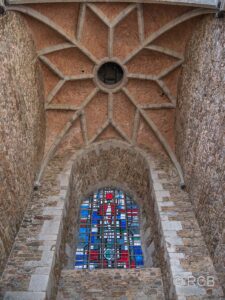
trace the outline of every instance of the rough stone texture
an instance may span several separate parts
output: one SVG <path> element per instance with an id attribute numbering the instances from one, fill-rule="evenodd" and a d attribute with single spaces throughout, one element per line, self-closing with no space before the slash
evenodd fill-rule
<path id="1" fill-rule="evenodd" d="M 81 149 L 80 153 L 75 153 L 75 159 L 70 160 L 65 154 L 65 149 L 72 148 L 75 152 L 81 146 L 82 133 L 88 133 L 87 128 L 94 130 L 91 125 L 83 119 L 82 124 L 74 123 L 74 129 L 69 132 L 71 140 L 64 140 L 58 153 L 62 155 L 54 158 L 48 166 L 40 188 L 29 203 L 0 284 L 0 298 L 9 299 L 37 299 L 54 298 L 61 269 L 67 253 L 63 252 L 65 241 L 74 251 L 75 242 L 73 238 L 78 222 L 77 214 L 82 199 L 95 189 L 107 185 L 113 185 L 129 192 L 140 205 L 145 215 L 145 229 L 150 228 L 156 251 L 152 256 L 154 265 L 161 268 L 166 298 L 182 300 L 211 299 L 223 299 L 222 292 L 211 260 L 197 222 L 187 193 L 179 189 L 179 180 L 173 167 L 169 161 L 158 153 L 154 158 L 149 152 L 153 153 L 151 139 L 147 133 L 151 132 L 148 128 L 141 141 L 137 142 L 143 150 L 125 143 L 114 141 L 109 141 Z M 31 159 L 33 140 L 30 134 L 26 141 L 27 133 L 22 135 L 22 130 L 14 129 L 18 114 L 13 114 L 12 131 L 17 133 L 11 142 L 18 145 L 19 153 L 8 155 L 18 168 L 22 165 L 24 171 L 17 176 L 22 182 L 21 190 L 17 189 L 15 194 L 20 196 L 20 191 L 27 192 L 31 186 L 33 176 L 35 156 Z M 18 52 L 16 58 L 20 63 L 20 68 L 13 70 L 12 77 L 17 75 L 20 79 L 19 91 L 14 89 L 16 98 L 17 93 L 22 93 L 24 87 L 32 82 L 32 86 L 27 88 L 26 93 L 31 92 L 29 99 L 35 98 L 31 88 L 35 85 L 35 80 L 26 80 L 30 65 L 28 59 L 36 57 L 25 49 L 21 55 L 26 55 L 21 62 Z M 107 99 L 100 94 L 90 102 L 89 110 L 92 114 L 85 120 L 94 122 L 97 118 L 93 119 L 94 109 L 100 111 L 110 115 L 112 111 L 107 106 Z M 49 108 L 49 115 L 53 114 L 50 124 L 54 127 L 48 126 L 50 140 L 54 141 L 54 128 L 60 131 L 60 127 L 66 119 L 71 117 L 71 111 L 64 121 L 63 111 L 57 112 Z M 129 110 L 125 100 L 119 92 L 114 100 L 125 106 L 115 105 L 121 112 L 126 112 L 126 116 L 120 116 L 119 121 L 128 121 Z M 34 117 L 31 112 L 25 119 L 21 111 L 21 124 L 31 125 L 28 121 L 34 121 L 39 114 L 38 108 Z M 175 49 L 180 52 L 180 35 L 174 34 L 167 36 L 166 42 L 173 42 L 176 36 Z M 118 133 L 112 136 L 107 129 L 95 140 L 106 140 L 112 138 L 118 138 Z M 21 40 L 20 47 L 24 45 L 22 37 L 17 34 L 17 39 L 13 34 L 17 33 L 19 23 L 12 33 L 7 32 L 4 36 Z M 156 124 L 160 120 L 165 125 L 164 116 L 154 119 L 154 113 L 150 114 Z M 42 31 L 34 24 L 33 30 L 37 33 L 48 33 L 47 28 Z M 30 198 L 26 194 L 18 203 L 25 206 L 25 200 Z M 18 74 L 25 61 L 26 74 Z M 27 102 L 29 109 L 41 102 Z M 209 284 L 207 280 L 208 276 L 213 277 L 213 285 Z M 143 134 L 144 123 L 140 120 L 140 130 Z M 5 57 L 11 58 L 12 53 L 7 50 Z M 62 271 L 62 284 L 64 275 L 73 271 Z M 25 164 L 23 159 L 25 155 L 30 168 Z M 163 45 L 163 38 L 158 41 L 157 45 Z M 217 248 L 217 252 L 223 245 L 222 240 Z M 50 34 L 45 42 L 50 40 L 54 36 Z M 42 132 L 36 121 L 36 130 Z M 56 57 L 54 63 L 63 62 Z M 138 65 L 146 67 L 140 59 Z M 101 271 L 102 276 L 106 275 L 108 271 Z M 118 26 L 118 31 L 122 34 L 122 28 Z M 70 65 L 62 64 L 64 68 L 68 66 L 70 71 Z M 37 139 L 34 144 L 41 145 Z M 70 164 L 65 168 L 67 159 Z M 151 20 L 150 16 L 145 16 L 147 20 Z M 27 94 L 19 99 L 26 99 Z M 7 77 L 8 83 L 13 81 Z M 200 278 L 204 277 L 200 282 L 196 281 Z M 143 294 L 135 298 L 141 299 Z M 80 91 L 86 91 L 85 86 Z M 76 133 L 81 138 L 76 139 Z M 170 15 L 167 10 L 165 16 Z M 15 166 L 13 171 L 17 175 Z M 115 110 L 114 115 L 119 116 Z M 71 23 L 71 28 L 76 28 Z M 180 27 L 180 33 L 184 34 Z M 8 182 L 5 186 L 11 186 Z M 5 207 L 1 211 L 7 211 Z M 8 149 L 12 149 L 6 144 Z M 24 183 L 26 178 L 26 187 Z"/>
<path id="2" fill-rule="evenodd" d="M 166 299 L 174 299 L 183 300 L 188 299 L 192 300 L 203 299 L 224 299 L 222 290 L 211 259 L 195 216 L 194 211 L 187 192 L 184 191 L 178 186 L 179 180 L 176 172 L 166 160 L 155 159 L 151 164 L 151 177 L 153 182 L 152 197 L 155 201 L 155 213 L 158 224 L 158 229 L 159 239 L 161 246 L 157 245 L 159 266 L 161 267 L 164 284 L 164 288 L 166 292 Z"/>
<path id="3" fill-rule="evenodd" d="M 166 299 L 190 300 L 201 299 L 224 299 L 214 268 L 203 239 L 187 194 L 178 188 L 179 179 L 170 162 L 159 156 L 155 158 L 126 143 L 115 141 L 110 141 L 93 145 L 85 150 L 62 156 L 55 157 L 48 166 L 40 188 L 29 203 L 28 207 L 0 283 L 0 298 L 9 299 L 53 299 L 57 289 L 57 284 L 63 264 L 68 268 L 66 263 L 68 244 L 73 242 L 75 227 L 78 222 L 77 213 L 82 199 L 98 185 L 102 186 L 110 182 L 130 193 L 146 213 L 146 219 L 150 220 L 150 227 L 154 236 L 157 253 L 153 255 L 155 265 L 161 268 Z M 208 276 L 214 280 L 210 285 L 207 281 Z M 200 276 L 204 280 L 197 281 Z M 141 169 L 143 174 L 137 174 Z M 143 189 L 138 189 L 141 184 Z M 72 238 L 68 237 L 72 233 Z"/>
<path id="4" fill-rule="evenodd" d="M 164 300 L 164 293 L 160 269 L 154 268 L 142 270 L 138 269 L 134 270 L 133 269 L 127 270 L 98 270 L 92 271 L 86 270 L 78 271 L 72 270 L 63 271 L 61 276 L 57 298 L 57 300 L 69 299 L 84 300 L 94 299 L 99 300 L 107 299 L 108 300 L 160 300 Z"/>
<path id="5" fill-rule="evenodd" d="M 132 98 L 120 92 L 116 93 L 112 103 L 105 93 L 98 92 L 85 107 L 81 109 L 76 120 L 74 109 L 78 108 L 94 87 L 89 79 L 83 81 L 79 78 L 79 84 L 75 85 L 69 80 L 51 100 L 52 90 L 59 79 L 48 64 L 43 66 L 46 98 L 53 103 L 47 105 L 48 132 L 46 150 L 57 140 L 56 136 L 63 130 L 62 136 L 70 129 L 58 152 L 64 155 L 65 149 L 77 149 L 93 142 L 112 138 L 124 140 L 143 149 L 144 154 L 138 149 L 125 143 L 119 145 L 114 141 L 107 142 L 101 147 L 93 145 L 88 150 L 82 149 L 72 167 L 73 160 L 66 170 L 62 170 L 66 162 L 66 157 L 55 157 L 48 166 L 40 189 L 29 203 L 17 237 L 0 283 L 0 298 L 9 299 L 43 299 L 53 297 L 56 290 L 61 268 L 68 253 L 61 252 L 65 242 L 74 251 L 74 232 L 78 223 L 77 217 L 81 200 L 96 188 L 106 185 L 114 185 L 128 191 L 140 205 L 145 215 L 145 230 L 150 229 L 156 251 L 152 256 L 153 264 L 161 268 L 167 299 L 223 299 L 222 292 L 187 194 L 179 189 L 178 179 L 171 163 L 160 155 L 160 148 L 150 128 L 143 119 L 143 111 L 147 120 L 152 120 L 173 148 L 174 144 L 173 123 L 174 109 L 165 110 L 160 108 L 161 103 L 168 104 L 170 96 L 161 88 L 146 81 L 141 85 L 139 79 L 130 79 L 127 88 L 137 101 L 136 105 L 132 104 Z M 37 69 L 33 43 L 21 18 L 13 14 L 9 14 L 1 20 L 4 34 L 1 42 L 3 69 L 7 71 L 4 79 L 2 119 L 8 127 L 4 127 L 5 139 L 3 156 L 4 164 L 3 169 L 17 177 L 7 176 L 1 188 L 9 187 L 10 192 L 4 191 L 3 216 L 0 216 L 4 226 L 4 251 L 9 251 L 9 245 L 16 231 L 31 191 L 33 177 L 42 152 L 42 142 L 44 138 L 41 115 L 41 101 L 32 101 L 41 97 L 34 87 L 42 91 Z M 190 83 L 189 90 L 200 96 L 195 103 L 198 118 L 193 118 L 195 111 L 190 109 L 189 102 L 179 101 L 178 120 L 178 153 L 185 166 L 185 159 L 189 160 L 192 171 L 187 181 L 192 185 L 191 176 L 209 192 L 199 174 L 203 174 L 206 178 L 214 172 L 214 180 L 219 172 L 212 170 L 210 161 L 206 171 L 202 163 L 206 149 L 202 147 L 205 136 L 199 133 L 208 130 L 205 117 L 217 109 L 221 91 L 224 66 L 221 62 L 225 57 L 216 56 L 215 46 L 210 50 L 192 40 L 190 53 L 185 68 L 194 70 L 197 77 L 186 75 L 184 83 Z M 179 67 L 172 72 L 170 68 L 176 60 L 180 60 L 187 40 L 195 24 L 194 19 L 189 21 L 174 28 L 154 41 L 154 45 L 178 52 L 178 57 L 175 61 L 170 55 L 158 54 L 153 50 L 142 53 L 127 63 L 129 73 L 157 74 L 166 69 L 170 74 L 161 77 L 175 98 Z M 63 72 L 62 78 L 67 75 L 88 75 L 92 70 L 94 64 L 89 62 L 88 55 L 80 55 L 78 48 L 67 49 L 46 55 L 58 70 Z M 137 15 L 133 12 L 115 28 L 115 57 L 123 58 L 138 44 L 138 28 L 141 41 L 143 33 L 141 26 L 137 27 Z M 37 5 L 32 7 L 60 25 L 69 36 L 74 37 L 78 13 L 78 4 Z M 143 14 L 146 38 L 155 32 L 159 28 L 192 8 L 172 7 L 145 4 Z M 105 36 L 106 28 L 96 20 L 93 12 L 88 7 L 81 42 L 90 52 L 100 59 L 106 53 L 100 43 L 105 40 L 105 47 L 109 44 Z M 27 17 L 35 38 L 38 49 L 65 42 L 64 37 Z M 196 194 L 192 194 L 196 209 L 200 210 L 199 217 L 202 221 L 203 233 L 212 225 L 215 217 L 221 217 L 217 213 L 222 208 L 216 200 L 213 208 L 202 200 L 197 202 L 199 189 Z M 223 268 L 223 258 L 222 221 L 220 226 L 219 222 L 215 222 L 216 244 L 209 229 L 210 248 L 217 264 Z M 213 45 L 208 39 L 209 28 L 216 37 L 214 43 L 221 40 L 223 21 L 216 23 L 215 29 L 203 25 L 195 35 L 195 40 L 205 39 L 205 45 Z M 186 145 L 179 129 L 184 129 L 184 138 L 194 136 L 193 131 L 200 134 L 195 138 L 200 141 L 197 145 L 189 141 L 186 147 L 188 153 L 184 153 L 180 144 Z M 186 127 L 180 120 L 185 117 L 182 109 L 190 111 L 190 121 Z M 111 14 L 113 5 L 100 6 L 96 4 L 104 14 Z M 223 162 L 217 149 L 214 154 L 212 147 L 206 151 L 210 151 L 215 160 Z M 184 93 L 185 101 L 193 96 L 185 88 L 180 94 Z M 204 224 L 203 220 L 205 208 L 212 211 Z M 210 120 L 210 125 L 220 124 L 216 114 Z M 208 67 L 213 62 L 216 66 L 216 72 L 204 66 L 206 61 Z M 148 105 L 159 105 L 160 110 L 149 110 Z M 204 115 L 203 99 L 210 102 Z M 208 284 L 207 276 L 213 277 L 213 286 Z M 142 112 L 141 119 L 135 111 L 134 105 Z M 156 150 L 157 158 L 146 152 Z M 217 42 L 217 51 L 222 53 L 222 46 Z M 125 42 L 126 47 L 116 47 L 121 41 Z M 16 216 L 9 221 L 6 216 L 10 214 Z M 107 118 L 110 122 L 108 127 L 103 127 Z M 210 74 L 213 79 L 204 77 L 204 73 Z M 117 14 L 123 10 L 123 5 L 119 3 L 120 7 Z M 203 282 L 197 282 L 199 276 L 203 277 Z M 142 294 L 134 297 L 138 299 L 146 296 Z M 193 158 L 196 150 L 198 163 Z M 198 59 L 200 55 L 205 58 L 204 62 Z M 207 50 L 212 57 L 207 60 Z M 97 32 L 94 46 L 92 39 Z M 20 41 L 20 50 L 15 44 Z M 218 98 L 211 97 L 218 92 Z M 71 272 L 63 271 L 62 276 Z M 211 140 L 204 144 L 211 145 Z M 108 272 L 101 271 L 103 276 Z M 16 76 L 17 85 L 13 80 Z"/>
<path id="6" fill-rule="evenodd" d="M 155 158 L 151 153 L 141 151 L 136 148 L 128 147 L 125 143 L 108 141 L 107 143 L 97 144 L 89 149 L 80 152 L 74 161 L 71 180 L 72 184 L 69 212 L 69 218 L 67 222 L 70 233 L 68 240 L 73 243 L 74 233 L 76 231 L 78 210 L 82 199 L 95 190 L 100 187 L 111 185 L 122 188 L 125 191 L 130 193 L 140 206 L 141 214 L 141 220 L 146 215 L 146 222 L 145 230 L 150 229 L 156 250 L 152 255 L 153 265 L 161 268 L 163 275 L 165 289 L 169 299 L 175 299 L 176 295 L 180 297 L 197 296 L 201 299 L 218 299 L 222 294 L 212 262 L 207 251 L 189 199 L 188 194 L 181 190 L 179 186 L 179 179 L 175 170 L 167 159 L 159 155 Z M 204 277 L 205 282 L 208 276 L 214 277 L 214 286 L 208 286 L 206 282 L 201 286 L 196 283 L 190 287 L 187 282 L 190 275 L 194 278 Z M 145 250 L 149 245 L 145 245 L 142 239 L 142 246 Z M 148 175 L 150 165 L 150 176 Z"/>
<path id="7" fill-rule="evenodd" d="M 62 213 L 65 202 L 66 191 L 64 186 L 68 186 L 69 182 L 65 183 L 65 173 L 62 184 L 58 177 L 66 163 L 68 159 L 68 154 L 63 157 L 55 157 L 49 165 L 44 176 L 42 185 L 39 190 L 34 192 L 31 201 L 29 201 L 24 217 L 6 266 L 0 280 L 0 298 L 11 299 L 35 299 L 42 300 L 46 299 L 46 295 L 54 295 L 55 281 L 59 275 L 60 265 L 63 258 L 59 254 L 61 239 L 61 228 L 59 228 L 59 222 L 62 217 Z M 41 277 L 48 274 L 48 285 L 36 286 L 39 291 L 32 291 L 32 286 L 34 281 L 39 279 L 43 282 L 46 278 Z M 45 225 L 51 225 L 50 223 L 54 224 L 53 228 Z M 70 163 L 69 169 L 72 167 Z M 66 215 L 66 207 L 64 212 Z"/>
<path id="8" fill-rule="evenodd" d="M 224 174 L 225 166 L 225 155 L 224 150 L 225 142 L 224 128 L 225 130 L 225 87 L 224 83 L 225 73 L 225 20 L 206 17 L 196 30 L 190 42 L 186 51 L 186 62 L 183 68 L 179 89 L 178 103 L 176 123 L 176 151 L 184 172 L 187 188 L 194 206 L 197 217 L 199 223 L 207 245 L 219 273 L 225 273 L 225 200 L 224 196 L 225 192 L 225 178 Z M 221 274 L 221 278 L 225 287 L 225 276 Z"/>
<path id="9" fill-rule="evenodd" d="M 140 221 L 142 240 L 142 245 L 145 261 L 145 267 L 158 267 L 158 263 L 155 257 L 154 245 L 157 234 L 157 229 L 155 225 L 156 221 L 154 217 L 154 205 L 149 192 L 149 169 L 143 156 L 132 148 L 121 142 L 109 141 L 105 143 L 98 143 L 92 147 L 77 154 L 72 171 L 71 196 L 69 204 L 69 210 L 67 224 L 69 224 L 68 229 L 69 233 L 67 239 L 67 245 L 72 254 L 68 259 L 68 265 L 73 267 L 74 263 L 74 254 L 76 247 L 76 242 L 74 232 L 77 232 L 79 224 L 79 211 L 82 200 L 97 189 L 109 186 L 120 188 L 131 195 L 135 201 L 139 204 L 140 210 Z"/>
<path id="10" fill-rule="evenodd" d="M 15 13 L 9 13 L 5 16 L 0 18 L 0 56 L 1 66 L 0 79 L 1 83 L 0 98 L 0 182 L 0 274 L 8 255 L 22 219 L 27 203 L 30 198 L 33 186 L 34 176 L 36 172 L 43 154 L 45 135 L 45 127 L 43 89 L 39 68 L 36 58 L 36 52 L 32 38 L 28 28 L 21 16 Z"/>

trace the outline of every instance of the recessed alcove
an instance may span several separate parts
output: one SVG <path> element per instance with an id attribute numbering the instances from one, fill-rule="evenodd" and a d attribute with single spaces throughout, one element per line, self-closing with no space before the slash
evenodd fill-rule
<path id="1" fill-rule="evenodd" d="M 59 258 L 63 262 L 57 299 L 67 299 L 68 295 L 77 295 L 78 299 L 84 299 L 90 297 L 94 299 L 97 289 L 103 295 L 114 295 L 116 300 L 129 294 L 135 299 L 142 297 L 150 297 L 155 293 L 159 299 L 164 299 L 160 256 L 163 252 L 160 245 L 160 235 L 157 218 L 155 214 L 155 205 L 152 195 L 152 186 L 148 161 L 143 153 L 125 143 L 111 140 L 107 142 L 98 143 L 76 154 L 70 173 L 70 181 L 67 190 L 68 196 L 64 213 L 64 231 L 62 237 L 64 249 Z M 138 212 L 139 226 L 138 243 L 141 247 L 143 259 L 143 264 L 134 263 L 134 254 L 128 262 L 125 252 L 126 241 L 121 243 L 122 248 L 116 246 L 120 251 L 114 261 L 108 262 L 106 256 L 112 256 L 103 246 L 97 254 L 98 249 L 91 249 L 92 243 L 86 239 L 87 250 L 80 246 L 81 223 L 81 218 L 90 220 L 93 216 L 93 211 L 91 217 L 90 207 L 97 206 L 97 202 L 104 200 L 107 204 L 107 208 L 99 206 L 95 213 L 105 209 L 105 217 L 107 209 L 112 209 L 114 199 L 108 199 L 112 196 L 116 198 L 120 194 L 124 198 L 128 198 L 133 208 L 134 215 Z M 98 197 L 97 193 L 106 193 Z M 90 240 L 91 235 L 85 237 Z"/>
<path id="2" fill-rule="evenodd" d="M 65 257 L 66 257 L 64 269 L 74 269 L 74 257 L 77 248 L 79 237 L 79 230 L 81 223 L 81 208 L 93 202 L 87 200 L 98 192 L 106 188 L 117 191 L 121 191 L 125 195 L 131 199 L 139 211 L 140 241 L 142 247 L 144 262 L 142 267 L 146 268 L 153 267 L 158 267 L 158 261 L 155 250 L 158 243 L 157 227 L 154 212 L 154 204 L 151 198 L 151 194 L 148 168 L 142 155 L 133 150 L 125 147 L 123 143 L 119 143 L 111 142 L 96 146 L 90 150 L 82 151 L 77 157 L 73 165 L 70 186 L 70 196 L 68 206 L 68 214 L 65 223 L 68 229 L 65 236 Z M 88 210 L 84 212 L 88 213 Z"/>

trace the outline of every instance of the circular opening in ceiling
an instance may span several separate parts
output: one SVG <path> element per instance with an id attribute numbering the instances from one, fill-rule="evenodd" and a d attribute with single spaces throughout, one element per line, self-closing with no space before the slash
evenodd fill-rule
<path id="1" fill-rule="evenodd" d="M 118 63 L 114 62 L 110 61 L 112 62 L 106 62 L 101 65 L 98 70 L 97 73 L 98 80 L 106 87 L 110 88 L 114 88 L 118 85 L 120 84 L 123 79 L 124 75 L 124 71 L 123 69 Z"/>

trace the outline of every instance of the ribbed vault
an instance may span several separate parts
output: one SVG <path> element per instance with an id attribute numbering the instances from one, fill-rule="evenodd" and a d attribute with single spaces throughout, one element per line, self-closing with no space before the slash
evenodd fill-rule
<path id="1" fill-rule="evenodd" d="M 33 33 L 44 76 L 46 101 L 45 105 L 47 120 L 47 130 L 46 153 L 38 179 L 38 182 L 47 164 L 58 149 L 83 148 L 93 143 L 111 138 L 122 140 L 155 153 L 164 153 L 168 155 L 178 170 L 182 185 L 183 181 L 182 171 L 174 153 L 174 124 L 177 88 L 177 83 L 181 67 L 184 60 L 184 51 L 186 43 L 201 16 L 215 11 L 210 9 L 157 4 L 123 3 L 56 3 L 52 4 L 34 4 L 15 6 L 9 6 L 7 9 L 24 13 Z M 125 71 L 126 79 L 123 84 L 116 88 L 110 89 L 101 87 L 96 79 L 96 69 L 105 61 L 117 61 Z"/>

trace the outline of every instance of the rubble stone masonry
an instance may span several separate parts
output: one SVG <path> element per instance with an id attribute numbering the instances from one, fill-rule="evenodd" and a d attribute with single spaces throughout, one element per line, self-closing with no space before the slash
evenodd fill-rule
<path id="1" fill-rule="evenodd" d="M 224 137 L 225 119 L 225 87 L 224 83 L 225 73 L 225 19 L 216 19 L 213 17 L 206 17 L 198 26 L 186 50 L 186 62 L 183 67 L 179 90 L 178 103 L 176 119 L 176 151 L 184 172 L 187 187 L 191 200 L 194 205 L 196 215 L 207 245 L 224 284 L 225 264 L 225 180 L 224 172 L 225 168 L 225 141 Z"/>
<path id="2" fill-rule="evenodd" d="M 224 299 L 214 268 L 186 193 L 178 188 L 179 179 L 170 162 L 144 154 L 137 149 L 123 142 L 109 141 L 94 145 L 87 149 L 73 155 L 55 157 L 48 166 L 40 188 L 29 203 L 21 226 L 0 283 L 0 299 L 9 300 L 29 300 L 33 299 L 40 300 L 53 299 L 59 287 L 58 299 L 88 299 L 91 291 L 85 290 L 85 286 L 93 285 L 93 276 L 99 277 L 98 287 L 101 292 L 98 296 L 92 289 L 94 299 L 104 299 L 105 283 L 112 278 L 112 282 L 119 281 L 114 274 L 120 270 L 93 272 L 87 272 L 83 277 L 78 275 L 77 271 L 65 269 L 60 273 L 67 255 L 68 246 L 63 249 L 72 225 L 70 214 L 74 211 L 72 206 L 83 197 L 87 187 L 93 187 L 98 183 L 104 184 L 102 170 L 108 182 L 120 183 L 128 190 L 132 190 L 143 209 L 147 209 L 150 203 L 152 208 L 148 210 L 148 217 L 153 218 L 155 231 L 159 234 L 155 237 L 158 258 L 156 262 L 157 268 L 146 268 L 140 271 L 141 282 L 135 279 L 138 272 L 121 273 L 121 284 L 117 289 L 114 283 L 108 290 L 109 299 L 133 299 L 145 300 L 150 299 L 163 299 L 163 288 L 165 295 L 165 299 L 182 300 L 198 300 L 203 299 L 220 300 Z M 207 277 L 213 278 L 213 284 L 207 284 Z M 147 199 L 142 193 L 150 188 Z M 85 276 L 86 281 L 82 281 L 83 290 L 79 284 Z M 134 176 L 126 176 L 124 183 L 123 176 L 130 173 Z M 136 288 L 127 282 L 135 282 Z M 76 211 L 73 216 L 77 222 Z M 138 179 L 135 184 L 134 177 Z M 140 170 L 145 170 L 141 175 Z M 123 164 L 117 164 L 120 160 Z M 140 178 L 136 177 L 139 172 Z M 162 288 L 161 274 L 163 282 Z M 60 277 L 59 286 L 57 284 Z M 122 285 L 126 286 L 122 290 Z M 83 176 L 84 180 L 80 180 Z"/>
<path id="3" fill-rule="evenodd" d="M 26 18 L 10 11 L 0 19 L 0 246 L 0 299 L 44 300 L 49 299 L 90 299 L 90 293 L 99 299 L 108 293 L 110 299 L 169 299 L 176 300 L 225 299 L 217 274 L 225 283 L 225 249 L 224 160 L 225 34 L 225 18 L 204 17 L 208 10 L 189 7 L 148 4 L 100 3 L 83 5 L 78 3 L 48 4 L 20 5 L 7 8 L 23 12 Z M 83 273 L 72 269 L 76 241 L 75 234 L 79 224 L 79 210 L 82 199 L 97 189 L 105 186 L 113 186 L 128 192 L 140 206 L 142 244 L 145 255 L 145 266 L 144 270 L 117 271 L 88 271 Z M 107 55 L 116 58 L 126 70 L 127 82 L 116 92 L 103 91 L 96 83 L 95 71 Z M 39 174 L 40 186 L 33 194 L 34 180 L 45 150 L 46 155 Z M 183 178 L 174 153 L 175 143 L 177 156 L 185 175 L 186 191 L 179 188 Z M 177 85 L 181 69 L 182 73 L 179 84 L 178 105 L 176 109 Z M 97 278 L 100 294 L 92 289 Z M 194 29 L 194 34 L 188 45 L 184 56 L 185 46 Z M 112 282 L 112 288 L 106 289 L 106 282 Z M 38 55 L 41 62 L 42 76 L 37 60 Z M 85 289 L 89 282 L 91 290 Z"/>
<path id="4" fill-rule="evenodd" d="M 146 300 L 144 299 L 159 300 L 164 300 L 164 294 L 160 268 L 153 268 L 151 269 L 141 269 L 119 270 L 96 270 L 92 271 L 88 270 L 65 270 L 62 272 L 58 295 L 57 296 L 57 300 L 62 300 L 66 299 L 70 300 L 75 299 L 81 299 L 85 300 L 92 299 L 105 299 L 110 300 L 133 299 Z"/>
<path id="5" fill-rule="evenodd" d="M 45 136 L 45 124 L 44 111 L 43 88 L 38 65 L 36 58 L 36 51 L 28 28 L 22 18 L 18 13 L 10 13 L 0 18 L 0 59 L 1 63 L 0 72 L 0 80 L 1 84 L 0 93 L 0 274 L 9 253 L 16 234 L 19 228 L 27 203 L 30 198 L 33 186 L 34 176 L 37 169 L 42 158 Z"/>

